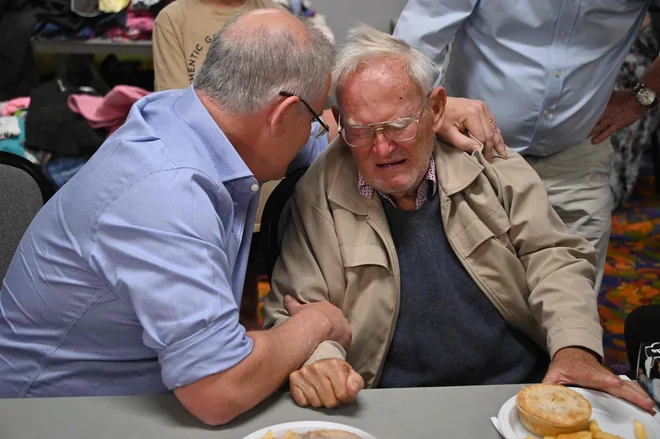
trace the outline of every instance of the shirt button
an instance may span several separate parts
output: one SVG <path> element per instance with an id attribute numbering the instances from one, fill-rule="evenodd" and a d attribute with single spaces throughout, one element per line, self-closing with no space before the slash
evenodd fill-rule
<path id="1" fill-rule="evenodd" d="M 236 201 L 234 201 L 234 206 L 239 206 L 239 203 Z"/>
<path id="2" fill-rule="evenodd" d="M 251 187 L 252 192 L 257 192 L 259 189 L 259 185 L 257 184 L 253 184 Z"/>
<path id="3" fill-rule="evenodd" d="M 560 34 L 561 35 L 559 36 L 566 37 L 567 33 L 565 31 L 561 31 Z"/>
<path id="4" fill-rule="evenodd" d="M 546 110 L 543 111 L 543 116 L 547 118 L 548 116 L 549 118 L 550 113 Z"/>
<path id="5" fill-rule="evenodd" d="M 558 78 L 560 78 L 561 77 L 561 73 L 558 69 L 555 73 L 555 77 Z"/>

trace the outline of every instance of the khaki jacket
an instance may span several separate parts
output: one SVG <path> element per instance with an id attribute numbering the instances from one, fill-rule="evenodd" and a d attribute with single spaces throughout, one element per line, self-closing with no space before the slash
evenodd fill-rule
<path id="1" fill-rule="evenodd" d="M 586 240 L 570 234 L 549 204 L 543 183 L 521 156 L 510 151 L 509 159 L 496 158 L 490 165 L 480 151 L 469 155 L 452 146 L 440 142 L 434 151 L 443 224 L 449 241 L 457 256 L 482 291 L 511 325 L 523 332 L 551 355 L 566 346 L 582 346 L 602 356 L 602 329 L 599 322 L 594 284 L 596 275 L 594 249 Z M 305 302 L 329 301 L 343 311 L 353 330 L 352 346 L 347 353 L 335 342 L 327 341 L 320 344 L 306 364 L 325 358 L 344 358 L 364 377 L 367 389 L 377 385 L 397 321 L 400 293 L 400 272 L 395 248 L 380 198 L 367 199 L 358 193 L 358 171 L 349 148 L 337 139 L 313 164 L 298 184 L 291 205 L 291 219 L 284 235 L 282 252 L 274 271 L 271 291 L 265 302 L 265 327 L 276 325 L 289 317 L 283 305 L 283 295 L 290 294 Z"/>

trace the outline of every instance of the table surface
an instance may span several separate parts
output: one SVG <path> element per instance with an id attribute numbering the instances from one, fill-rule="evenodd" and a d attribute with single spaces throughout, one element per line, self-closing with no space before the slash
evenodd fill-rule
<path id="1" fill-rule="evenodd" d="M 296 406 L 288 393 L 279 393 L 226 426 L 214 428 L 205 426 L 188 414 L 173 395 L 152 396 L 10 399 L 0 399 L 0 439 L 150 439 L 241 438 L 261 428 L 284 422 L 311 420 L 319 420 L 342 423 L 361 429 L 381 439 L 464 439 L 502 439 L 491 424 L 490 417 L 496 416 L 502 404 L 517 393 L 521 385 L 454 387 L 416 389 L 368 390 L 360 393 L 357 403 L 334 409 L 304 409 Z"/>

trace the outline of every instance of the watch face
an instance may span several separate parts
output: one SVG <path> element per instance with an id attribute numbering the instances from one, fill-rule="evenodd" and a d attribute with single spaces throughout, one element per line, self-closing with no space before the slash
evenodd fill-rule
<path id="1" fill-rule="evenodd" d="M 654 91 L 652 89 L 646 88 L 642 88 L 642 89 L 638 91 L 637 96 L 638 101 L 641 105 L 646 106 L 651 105 L 655 99 L 656 96 Z"/>

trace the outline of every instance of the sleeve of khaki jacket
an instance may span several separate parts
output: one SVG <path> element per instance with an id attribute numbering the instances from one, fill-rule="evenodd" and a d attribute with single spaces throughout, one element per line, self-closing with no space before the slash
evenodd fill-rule
<path id="1" fill-rule="evenodd" d="M 272 290 L 265 299 L 264 312 L 264 329 L 278 325 L 290 317 L 283 304 L 283 299 L 286 294 L 296 298 L 302 303 L 328 301 L 341 308 L 339 301 L 346 286 L 342 260 L 332 218 L 329 211 L 325 211 L 302 199 L 297 191 L 291 203 L 291 217 L 283 239 L 281 254 L 275 266 L 271 283 Z M 346 351 L 335 341 L 325 341 L 320 344 L 304 365 L 326 358 L 346 358 Z M 315 184 L 302 178 L 301 184 Z"/>
<path id="2" fill-rule="evenodd" d="M 153 34 L 153 57 L 155 80 L 155 91 L 174 89 L 181 89 L 189 87 L 190 83 L 186 63 L 186 56 L 180 38 L 175 29 L 168 14 L 159 14 L 154 23 Z"/>
<path id="3" fill-rule="evenodd" d="M 530 293 L 528 303 L 533 314 L 546 335 L 549 353 L 552 358 L 559 349 L 571 346 L 584 347 L 603 357 L 602 332 L 597 307 L 597 299 L 594 286 L 596 276 L 594 247 L 587 241 L 570 233 L 549 203 L 545 187 L 536 173 L 519 154 L 511 153 L 508 159 L 496 158 L 493 164 L 500 186 L 500 197 L 509 215 L 511 227 L 508 234 L 525 269 Z"/>

